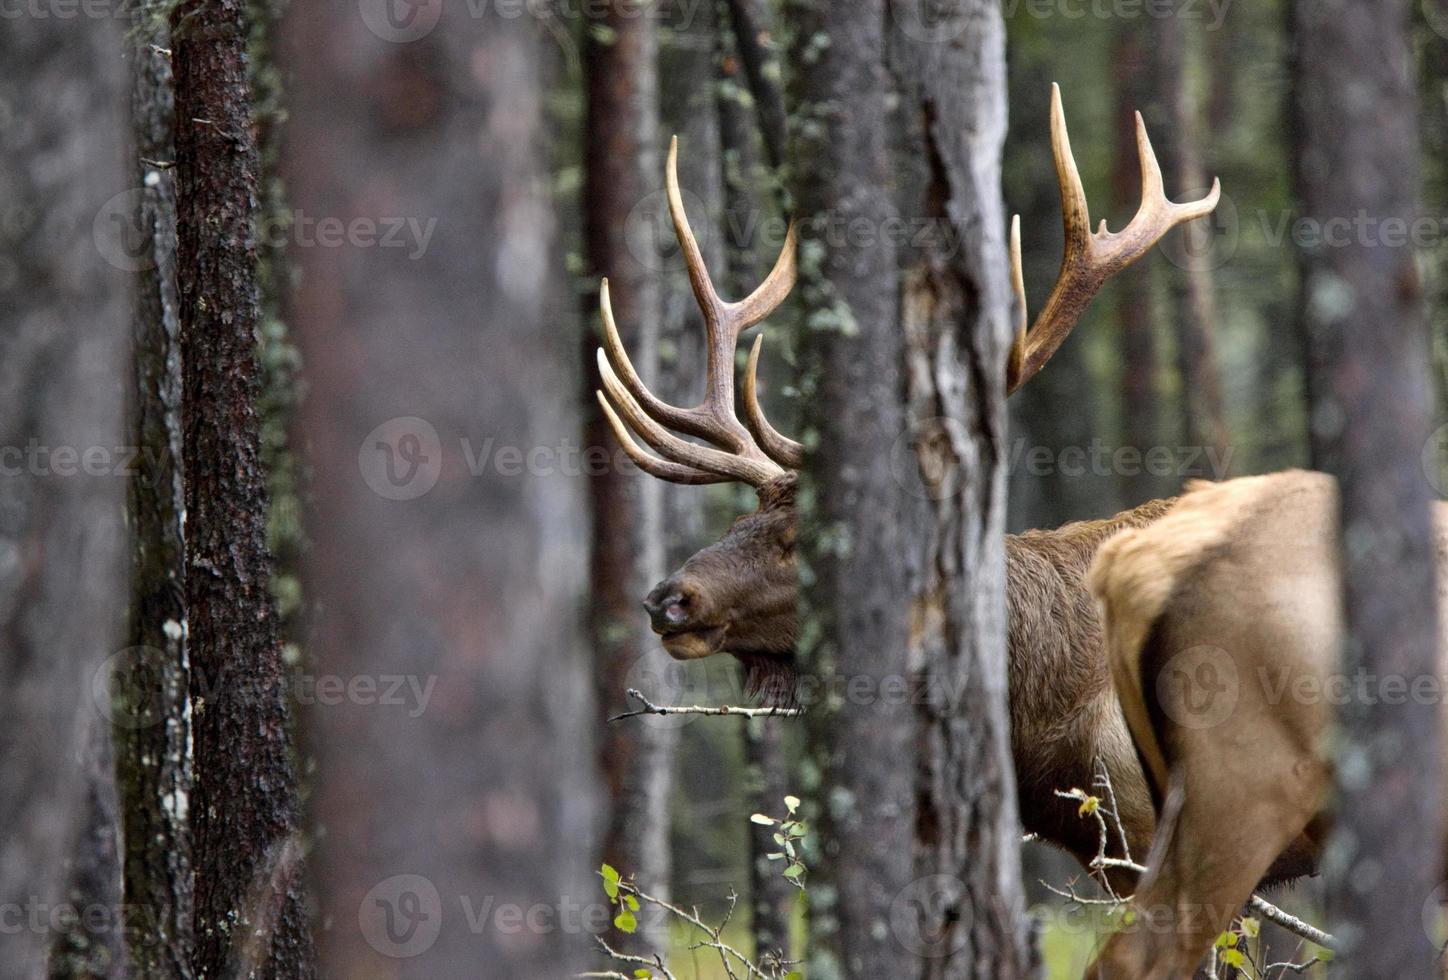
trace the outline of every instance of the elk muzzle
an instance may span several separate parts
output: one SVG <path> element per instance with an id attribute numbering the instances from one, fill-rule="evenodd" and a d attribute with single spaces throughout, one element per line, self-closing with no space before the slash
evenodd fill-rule
<path id="1" fill-rule="evenodd" d="M 699 593 L 686 581 L 674 575 L 658 584 L 642 602 L 649 615 L 653 631 L 660 636 L 663 647 L 675 659 L 685 660 L 706 657 L 718 652 L 723 642 L 726 630 L 723 624 L 706 622 L 699 614 Z"/>

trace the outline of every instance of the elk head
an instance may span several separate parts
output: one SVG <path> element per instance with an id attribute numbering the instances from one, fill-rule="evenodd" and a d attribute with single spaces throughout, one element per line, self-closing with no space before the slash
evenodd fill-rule
<path id="1" fill-rule="evenodd" d="M 759 509 L 737 519 L 722 539 L 698 552 L 648 594 L 643 603 L 665 649 L 677 659 L 695 659 L 726 651 L 744 662 L 748 690 L 777 702 L 792 696 L 796 632 L 795 487 L 804 447 L 777 432 L 766 419 L 757 397 L 757 372 L 762 335 L 754 340 L 743 379 L 744 423 L 735 413 L 734 360 L 738 338 L 780 306 L 795 282 L 795 231 L 792 225 L 779 258 L 763 284 L 743 300 L 728 303 L 717 295 L 687 219 L 676 178 L 677 138 L 671 144 L 665 173 L 669 208 L 694 293 L 705 322 L 707 355 L 704 400 L 688 410 L 667 404 L 648 391 L 631 364 L 616 328 L 605 279 L 599 296 L 605 341 L 597 356 L 603 387 L 596 395 L 622 448 L 640 468 L 661 479 L 686 485 L 741 481 L 758 491 Z M 1066 245 L 1059 279 L 1034 324 L 1027 331 L 1018 216 L 1012 222 L 1010 252 L 1017 324 L 1006 370 L 1006 392 L 1011 394 L 1039 371 L 1059 347 L 1104 282 L 1146 253 L 1174 225 L 1211 213 L 1219 197 L 1218 185 L 1201 201 L 1178 205 L 1166 199 L 1160 169 L 1138 113 L 1137 132 L 1143 199 L 1139 211 L 1123 232 L 1091 231 L 1087 203 L 1069 143 L 1059 89 L 1053 85 L 1051 113 L 1052 144 L 1062 198 Z M 636 444 L 630 428 L 658 455 Z"/>

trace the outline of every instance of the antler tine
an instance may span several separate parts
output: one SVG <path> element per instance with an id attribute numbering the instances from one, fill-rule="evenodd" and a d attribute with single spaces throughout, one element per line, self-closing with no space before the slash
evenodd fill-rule
<path id="1" fill-rule="evenodd" d="M 670 482 L 691 485 L 710 484 L 728 482 L 733 478 L 703 471 L 693 467 L 660 459 L 651 455 L 638 446 L 610 404 L 602 391 L 595 391 L 595 395 L 616 438 L 630 459 L 647 473 Z"/>
<path id="2" fill-rule="evenodd" d="M 1169 230 L 1181 223 L 1209 214 L 1220 201 L 1220 181 L 1214 180 L 1210 193 L 1201 200 L 1178 204 L 1167 199 L 1161 172 L 1140 113 L 1136 116 L 1138 153 L 1141 170 L 1142 201 L 1137 213 L 1122 232 L 1110 233 L 1104 220 L 1096 233 L 1090 231 L 1089 209 L 1069 141 L 1059 86 L 1052 84 L 1051 134 L 1065 227 L 1065 252 L 1057 283 L 1028 334 L 1018 327 L 1007 367 L 1007 392 L 1012 393 L 1039 371 L 1061 345 L 1103 283 L 1149 251 Z M 1011 254 L 1013 285 L 1023 319 L 1024 293 L 1020 265 L 1018 219 L 1012 230 Z"/>
<path id="3" fill-rule="evenodd" d="M 669 461 L 691 469 L 760 487 L 784 473 L 783 468 L 765 457 L 755 458 L 691 443 L 667 431 L 644 412 L 615 375 L 601 349 L 598 354 L 598 365 L 605 391 L 632 428 L 651 447 L 663 455 Z"/>
<path id="4" fill-rule="evenodd" d="M 697 407 L 684 409 L 664 402 L 649 391 L 633 366 L 618 331 L 606 278 L 599 293 L 604 342 L 598 358 L 608 417 L 627 453 L 649 473 L 675 482 L 696 483 L 740 480 L 758 488 L 784 474 L 788 458 L 799 456 L 798 446 L 771 429 L 757 439 L 735 415 L 734 365 L 735 349 L 740 333 L 759 322 L 782 303 L 796 279 L 795 228 L 791 223 L 781 254 L 764 282 L 744 299 L 733 303 L 722 300 L 715 290 L 687 217 L 677 175 L 677 136 L 671 141 L 666 168 L 666 193 L 671 217 L 706 330 L 706 370 L 704 399 Z M 652 457 L 626 436 L 619 414 L 642 440 L 665 458 Z M 669 432 L 665 427 L 707 440 L 712 446 L 694 444 Z"/>
<path id="5" fill-rule="evenodd" d="M 761 333 L 755 340 L 749 356 L 745 374 L 743 397 L 749 429 L 763 450 L 775 461 L 788 468 L 796 469 L 803 465 L 804 447 L 799 443 L 777 432 L 767 420 L 757 396 L 757 367 L 764 337 Z"/>
<path id="6" fill-rule="evenodd" d="M 784 301 L 795 284 L 797 275 L 796 254 L 796 226 L 792 221 L 788 227 L 784 244 L 773 268 L 762 284 L 746 298 L 735 303 L 726 304 L 726 310 L 732 322 L 735 337 L 764 319 Z"/>

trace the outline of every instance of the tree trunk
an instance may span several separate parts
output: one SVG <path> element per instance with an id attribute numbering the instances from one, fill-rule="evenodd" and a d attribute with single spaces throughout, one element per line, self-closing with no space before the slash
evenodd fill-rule
<path id="1" fill-rule="evenodd" d="M 123 475 L 131 462 L 124 452 L 122 385 L 130 255 L 124 229 L 131 197 L 123 192 L 123 91 L 119 35 L 106 19 L 13 18 L 0 33 L 0 57 L 8 68 L 0 85 L 0 103 L 12 112 L 0 141 L 0 199 L 16 204 L 0 227 L 0 445 L 0 716 L 0 754 L 7 772 L 0 784 L 0 907 L 7 910 L 0 979 L 27 980 L 43 974 L 45 955 L 62 926 L 63 869 L 85 823 L 87 774 L 85 737 L 105 699 L 106 654 L 118 646 L 124 590 Z"/>
<path id="2" fill-rule="evenodd" d="M 1214 292 L 1213 251 L 1196 247 L 1197 237 L 1211 234 L 1207 228 L 1194 224 L 1168 232 L 1162 251 L 1173 261 L 1168 280 L 1172 291 L 1177 343 L 1177 362 L 1181 385 L 1182 445 L 1224 452 L 1230 440 L 1213 342 L 1217 316 Z M 1153 18 L 1149 74 L 1145 90 L 1153 96 L 1142 105 L 1151 132 L 1163 134 L 1156 141 L 1159 162 L 1175 197 L 1189 199 L 1201 196 L 1211 187 L 1203 173 L 1198 138 L 1198 113 L 1186 85 L 1187 54 L 1186 17 Z"/>
<path id="3" fill-rule="evenodd" d="M 905 193 L 901 210 L 908 224 L 934 230 L 902 255 L 903 398 L 915 470 L 903 475 L 926 504 L 904 528 L 902 545 L 919 559 L 910 585 L 909 663 L 921 680 L 923 697 L 917 709 L 919 760 L 916 879 L 908 895 L 919 902 L 915 936 L 925 978 L 1031 977 L 1038 965 L 1021 882 L 1020 843 L 1007 705 L 1005 529 L 1007 438 L 1004 375 L 1012 325 L 1000 164 L 1007 124 L 1004 23 L 994 0 L 958 0 L 950 4 L 903 3 L 895 12 L 891 56 L 902 91 L 903 157 L 894 167 Z"/>
<path id="4" fill-rule="evenodd" d="M 657 379 L 663 248 L 672 241 L 661 189 L 663 172 L 658 151 L 657 6 L 632 0 L 612 0 L 594 11 L 585 28 L 584 236 L 590 277 L 585 294 L 582 356 L 587 389 L 585 447 L 606 446 L 612 460 L 618 458 L 616 443 L 591 393 L 602 386 L 596 370 L 598 277 L 608 277 L 614 313 L 634 364 L 647 384 Z M 624 703 L 626 689 L 636 686 L 653 698 L 673 665 L 648 628 L 639 603 L 664 574 L 661 483 L 631 466 L 610 465 L 589 479 L 593 520 L 591 636 L 595 652 L 595 685 L 602 726 L 598 753 L 609 805 L 602 847 L 602 859 L 662 898 L 669 893 L 668 805 L 677 732 L 668 719 L 639 719 L 643 724 L 603 725 L 603 718 Z M 655 950 L 667 948 L 666 922 L 646 915 L 635 943 Z M 684 147 L 680 153 L 708 152 L 708 147 Z"/>
<path id="5" fill-rule="evenodd" d="M 800 294 L 805 307 L 799 352 L 803 415 L 802 440 L 809 447 L 799 524 L 804 607 L 800 649 L 801 660 L 817 677 L 873 687 L 906 678 L 910 569 L 901 529 L 911 524 L 910 500 L 890 467 L 890 449 L 903 431 L 900 312 L 896 251 L 888 239 L 861 241 L 838 231 L 851 226 L 880 229 L 893 211 L 887 199 L 892 167 L 885 56 L 887 10 L 882 0 L 836 5 L 794 0 L 786 7 L 793 47 L 791 87 L 794 192 L 800 229 Z M 901 700 L 822 698 L 809 712 L 811 756 L 820 767 L 820 865 L 811 883 L 811 976 L 881 977 L 906 975 L 897 941 L 877 924 L 890 922 L 893 902 L 911 882 L 915 792 L 913 713 Z"/>
<path id="6" fill-rule="evenodd" d="M 1346 631 L 1344 666 L 1347 677 L 1436 677 L 1438 657 L 1431 491 L 1421 465 L 1432 405 L 1422 292 L 1406 230 L 1420 214 L 1419 138 L 1407 0 L 1295 0 L 1293 12 L 1296 181 L 1303 217 L 1322 223 L 1321 245 L 1301 251 L 1300 324 L 1307 342 L 1314 465 L 1336 476 L 1339 485 Z M 1354 698 L 1341 709 L 1342 739 L 1339 745 L 1337 826 L 1326 867 L 1336 932 L 1345 945 L 1341 967 L 1355 977 L 1426 977 L 1439 975 L 1422 927 L 1424 901 L 1441 881 L 1443 787 L 1439 705 L 1430 699 Z"/>
<path id="7" fill-rule="evenodd" d="M 87 788 L 82 808 L 85 815 L 65 863 L 69 875 L 63 902 L 79 913 L 74 919 L 62 922 L 49 953 L 48 980 L 117 980 L 126 976 L 122 937 L 126 924 L 118 919 L 123 914 L 117 801 L 109 725 L 104 711 L 99 711 L 91 719 L 84 754 Z M 132 920 L 132 927 L 142 927 L 143 921 Z"/>
<path id="8" fill-rule="evenodd" d="M 321 837 L 313 863 L 326 930 L 318 936 L 327 975 L 340 978 L 567 977 L 582 969 L 604 895 L 592 870 L 596 789 L 592 759 L 595 724 L 581 621 L 585 581 L 577 550 L 588 535 L 577 454 L 577 338 L 556 276 L 553 204 L 539 195 L 546 182 L 542 141 L 546 102 L 540 43 L 526 22 L 493 9 L 475 18 L 465 4 L 431 5 L 405 25 L 351 7 L 291 4 L 281 33 L 283 61 L 292 78 L 290 139 L 283 169 L 296 215 L 341 217 L 359 232 L 338 248 L 301 248 L 302 273 L 288 318 L 302 350 L 308 393 L 298 424 L 313 481 L 304 587 L 312 606 L 308 642 L 318 681 L 305 716 L 317 763 L 313 810 Z M 365 229 L 403 215 L 416 218 L 405 249 L 382 247 Z"/>
<path id="9" fill-rule="evenodd" d="M 128 966 L 139 978 L 192 978 L 192 922 L 194 889 L 188 809 L 176 803 L 192 799 L 193 785 L 185 581 L 185 499 L 182 479 L 181 368 L 176 287 L 176 199 L 172 170 L 162 165 L 174 160 L 174 115 L 169 30 L 160 22 L 137 24 L 140 33 L 132 51 L 132 126 L 139 186 L 136 215 L 142 268 L 137 271 L 131 419 L 133 438 L 146 464 L 129 483 L 129 515 L 133 537 L 128 655 L 117 662 L 113 680 L 115 760 L 122 826 L 124 899 L 144 927 L 127 931 Z"/>
<path id="10" fill-rule="evenodd" d="M 246 61 L 247 20 L 242 0 L 203 2 L 183 2 L 172 14 L 176 109 L 177 213 L 187 550 L 186 586 L 195 746 L 194 846 L 197 974 L 217 978 L 251 974 L 293 980 L 314 975 L 314 959 L 300 872 L 302 845 L 297 833 L 297 801 L 283 668 L 269 583 L 272 562 L 266 541 L 267 495 L 259 451 L 255 219 L 258 171 Z"/>

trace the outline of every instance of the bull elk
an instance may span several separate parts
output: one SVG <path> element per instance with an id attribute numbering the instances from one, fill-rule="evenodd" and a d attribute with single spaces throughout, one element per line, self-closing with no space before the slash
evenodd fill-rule
<path id="1" fill-rule="evenodd" d="M 1329 829 L 1324 803 L 1332 781 L 1327 742 L 1331 706 L 1318 693 L 1331 689 L 1343 632 L 1336 485 L 1323 473 L 1291 472 L 1193 486 L 1159 522 L 1115 536 L 1100 549 L 1089 578 L 1105 609 L 1106 655 L 1117 692 L 1155 797 L 1165 813 L 1162 844 L 1135 902 L 1158 926 L 1115 934 L 1088 975 L 1106 978 L 1174 978 L 1189 975 L 1271 865 L 1291 864 L 1301 873 L 1315 866 Z M 1448 503 L 1435 505 L 1439 606 L 1439 676 L 1448 676 Z"/>
<path id="2" fill-rule="evenodd" d="M 616 326 L 605 279 L 600 298 L 604 342 L 598 357 L 603 390 L 596 395 L 623 449 L 642 470 L 683 485 L 741 481 L 758 491 L 759 508 L 736 519 L 722 539 L 698 552 L 648 594 L 644 604 L 665 649 L 676 659 L 697 659 L 725 651 L 741 660 L 750 691 L 777 700 L 793 692 L 797 594 L 795 490 L 803 448 L 771 427 L 759 403 L 756 380 L 762 336 L 754 341 L 743 376 L 743 422 L 735 415 L 734 360 L 738 337 L 781 305 L 795 280 L 793 227 L 772 272 L 751 295 L 729 303 L 716 293 L 687 220 L 676 177 L 677 142 L 670 147 L 666 171 L 667 198 L 692 289 L 705 321 L 707 355 L 704 400 L 694 409 L 667 405 L 648 390 L 632 367 Z M 1106 519 L 1008 537 L 1008 677 L 1013 755 L 1024 827 L 1089 864 L 1099 846 L 1094 830 L 1053 795 L 1057 788 L 1088 785 L 1103 765 L 1116 790 L 1119 815 L 1133 852 L 1146 854 L 1155 820 L 1152 799 L 1111 683 L 1095 604 L 1084 577 L 1099 546 L 1118 531 L 1149 525 L 1167 511 L 1171 501 L 1155 501 Z M 1204 199 L 1183 205 L 1169 202 L 1143 121 L 1136 117 L 1143 204 L 1123 232 L 1091 231 L 1087 203 L 1071 150 L 1059 90 L 1052 87 L 1051 139 L 1062 200 L 1066 246 L 1060 275 L 1043 309 L 1027 332 L 1018 217 L 1011 228 L 1011 267 L 1019 320 L 1005 375 L 1008 393 L 1021 388 L 1057 350 L 1104 282 L 1146 253 L 1171 227 L 1212 212 L 1220 194 L 1216 184 Z M 640 448 L 629 428 L 659 455 Z"/>

